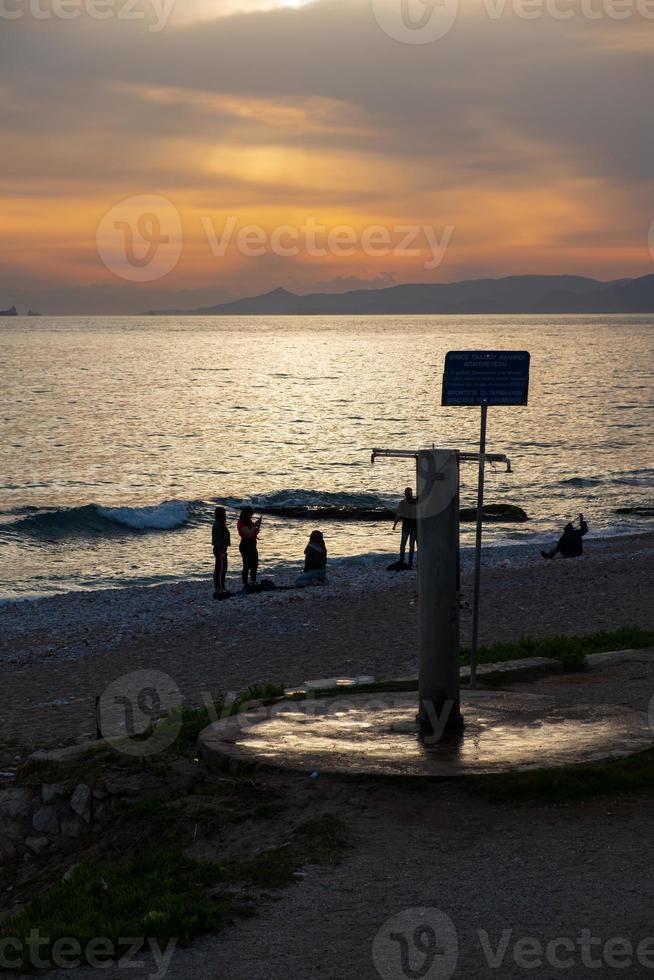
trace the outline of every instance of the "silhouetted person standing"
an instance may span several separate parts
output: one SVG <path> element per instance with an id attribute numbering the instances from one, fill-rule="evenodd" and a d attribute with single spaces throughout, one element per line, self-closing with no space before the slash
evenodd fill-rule
<path id="1" fill-rule="evenodd" d="M 413 494 L 412 488 L 407 487 L 404 492 L 404 496 L 398 506 L 396 519 L 393 526 L 394 531 L 401 520 L 400 562 L 404 563 L 407 543 L 409 544 L 409 558 L 408 567 L 412 568 L 416 541 L 417 522 L 416 515 L 417 498 Z"/>
<path id="2" fill-rule="evenodd" d="M 224 508 L 218 506 L 215 510 L 215 519 L 212 529 L 212 546 L 215 559 L 215 567 L 213 575 L 214 587 L 214 597 L 225 592 L 225 585 L 228 563 L 227 550 L 231 543 L 231 536 L 226 524 L 226 512 Z"/>
<path id="3" fill-rule="evenodd" d="M 242 578 L 244 590 L 248 589 L 248 577 L 252 586 L 256 585 L 258 564 L 259 560 L 257 542 L 261 526 L 261 518 L 253 521 L 254 510 L 250 507 L 246 507 L 241 511 L 237 526 L 238 533 L 240 538 L 239 549 L 243 561 Z"/>
<path id="4" fill-rule="evenodd" d="M 588 531 L 588 526 L 581 513 L 579 516 L 579 528 L 577 528 L 571 523 L 567 524 L 555 548 L 549 552 L 542 550 L 541 555 L 547 559 L 553 559 L 559 552 L 564 558 L 573 557 L 577 557 L 583 555 L 583 546 L 582 539 Z"/>

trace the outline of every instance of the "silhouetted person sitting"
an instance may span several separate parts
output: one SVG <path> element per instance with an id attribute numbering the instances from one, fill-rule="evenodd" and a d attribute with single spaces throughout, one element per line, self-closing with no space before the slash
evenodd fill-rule
<path id="1" fill-rule="evenodd" d="M 551 551 L 541 551 L 542 556 L 547 559 L 553 559 L 559 552 L 564 558 L 573 557 L 577 557 L 583 555 L 583 547 L 582 538 L 588 531 L 588 526 L 581 513 L 579 516 L 579 528 L 577 528 L 571 523 L 567 524 L 555 548 Z"/>
<path id="2" fill-rule="evenodd" d="M 404 492 L 404 497 L 398 505 L 396 519 L 393 526 L 394 531 L 401 520 L 400 563 L 405 563 L 406 544 L 409 543 L 409 558 L 408 567 L 412 568 L 416 541 L 416 535 L 417 525 L 416 514 L 417 498 L 413 497 L 413 488 L 407 487 Z"/>
<path id="3" fill-rule="evenodd" d="M 296 587 L 302 587 L 313 584 L 326 584 L 327 550 L 324 541 L 323 535 L 320 531 L 316 530 L 311 533 L 309 541 L 304 553 L 305 559 L 304 570 L 296 580 Z"/>

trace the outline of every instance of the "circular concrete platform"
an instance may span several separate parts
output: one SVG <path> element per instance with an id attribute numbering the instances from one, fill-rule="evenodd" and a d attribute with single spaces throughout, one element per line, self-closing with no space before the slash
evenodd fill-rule
<path id="1" fill-rule="evenodd" d="M 467 728 L 459 741 L 428 745 L 416 735 L 416 693 L 362 694 L 319 700 L 283 701 L 213 723 L 200 736 L 200 750 L 206 759 L 231 770 L 261 764 L 298 771 L 449 778 L 470 774 L 557 767 L 626 756 L 654 745 L 654 737 L 646 714 L 622 706 L 600 705 L 565 705 L 551 697 L 512 692 L 479 691 L 462 694 L 462 710 Z"/>

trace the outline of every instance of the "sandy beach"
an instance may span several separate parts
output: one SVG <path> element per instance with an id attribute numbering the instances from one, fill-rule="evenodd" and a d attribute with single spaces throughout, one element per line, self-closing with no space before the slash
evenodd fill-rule
<path id="1" fill-rule="evenodd" d="M 324 677 L 367 675 L 379 677 L 404 675 L 416 671 L 416 573 L 391 576 L 381 565 L 365 574 L 335 570 L 327 588 L 235 598 L 223 603 L 213 601 L 210 584 L 182 583 L 152 588 L 79 593 L 0 607 L 0 680 L 3 692 L 2 758 L 5 763 L 35 745 L 58 745 L 94 731 L 94 698 L 119 677 L 141 669 L 163 671 L 173 679 L 185 704 L 192 706 L 242 690 L 257 682 L 282 682 L 289 685 Z M 483 569 L 481 640 L 486 643 L 557 634 L 575 634 L 630 625 L 654 628 L 654 533 L 628 537 L 591 540 L 582 559 L 545 562 L 536 557 L 519 561 L 506 558 Z M 462 643 L 469 642 L 471 575 L 463 570 Z"/>

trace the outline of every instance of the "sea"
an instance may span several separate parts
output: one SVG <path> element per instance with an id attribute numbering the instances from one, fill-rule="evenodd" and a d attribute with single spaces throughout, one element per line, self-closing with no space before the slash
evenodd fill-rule
<path id="1" fill-rule="evenodd" d="M 444 357 L 448 350 L 528 350 L 532 356 L 529 405 L 488 409 L 488 452 L 508 454 L 513 472 L 500 465 L 486 470 L 486 503 L 512 503 L 526 510 L 528 522 L 484 525 L 484 561 L 507 561 L 533 555 L 582 511 L 591 525 L 589 540 L 651 530 L 654 499 L 653 412 L 654 316 L 201 317 L 41 317 L 0 320 L 3 389 L 0 450 L 0 602 L 72 592 L 211 578 L 211 528 L 214 506 L 225 505 L 232 530 L 231 581 L 237 583 L 236 513 L 246 503 L 266 508 L 260 542 L 262 574 L 270 578 L 290 576 L 299 568 L 309 532 L 318 526 L 324 533 L 331 562 L 365 570 L 396 555 L 400 535 L 388 521 L 363 519 L 366 511 L 393 506 L 414 477 L 414 461 L 382 459 L 371 465 L 371 448 L 415 449 L 433 446 L 472 452 L 478 450 L 480 409 L 440 406 Z M 461 506 L 475 506 L 477 466 L 465 463 L 461 470 Z M 461 524 L 462 556 L 470 556 L 475 525 Z M 288 515 L 286 507 L 317 508 L 310 520 Z"/>

